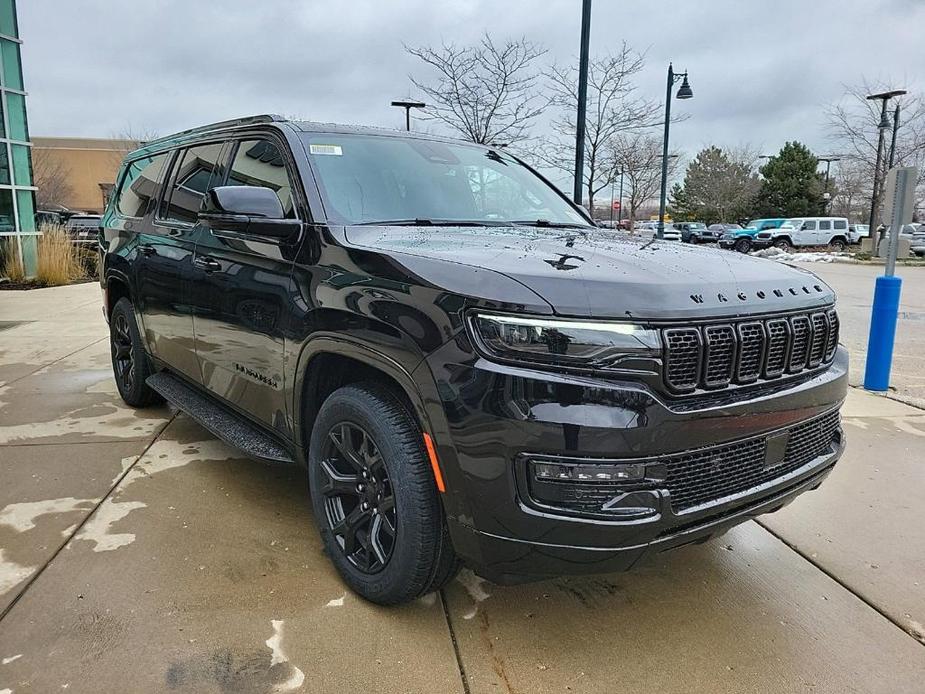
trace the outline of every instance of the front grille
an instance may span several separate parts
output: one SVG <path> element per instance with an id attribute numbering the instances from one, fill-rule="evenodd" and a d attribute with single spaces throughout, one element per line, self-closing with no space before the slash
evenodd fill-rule
<path id="1" fill-rule="evenodd" d="M 672 508 L 677 512 L 747 490 L 780 477 L 805 465 L 818 457 L 832 452 L 836 437 L 840 435 L 838 411 L 832 412 L 790 428 L 783 460 L 767 464 L 768 442 L 767 436 L 670 456 L 651 462 L 665 464 L 667 468 L 667 486 L 670 492 Z"/>
<path id="2" fill-rule="evenodd" d="M 839 323 L 835 309 L 824 311 L 747 321 L 686 327 L 668 328 L 663 330 L 664 356 L 664 380 L 669 389 L 677 393 L 688 393 L 699 389 L 718 389 L 734 384 L 743 384 L 778 378 L 784 374 L 797 374 L 832 361 L 837 348 Z"/>

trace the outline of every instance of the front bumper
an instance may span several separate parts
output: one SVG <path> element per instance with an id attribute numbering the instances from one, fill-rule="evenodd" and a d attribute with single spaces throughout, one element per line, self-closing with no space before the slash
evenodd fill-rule
<path id="1" fill-rule="evenodd" d="M 675 511 L 667 485 L 648 485 L 652 513 L 625 519 L 602 518 L 538 506 L 525 487 L 524 453 L 575 459 L 637 461 L 766 438 L 837 410 L 847 393 L 847 353 L 841 347 L 829 369 L 772 391 L 758 389 L 729 398 L 719 394 L 695 402 L 666 398 L 638 384 L 501 366 L 472 355 L 467 345 L 455 340 L 431 355 L 420 368 L 432 371 L 439 395 L 439 414 L 445 418 L 445 433 L 437 443 L 448 491 L 444 498 L 455 550 L 480 574 L 494 581 L 511 583 L 564 574 L 605 572 L 629 569 L 646 554 L 706 539 L 758 514 L 773 511 L 822 481 L 842 453 L 845 439 L 840 429 L 827 450 L 785 473 L 706 502 Z"/>

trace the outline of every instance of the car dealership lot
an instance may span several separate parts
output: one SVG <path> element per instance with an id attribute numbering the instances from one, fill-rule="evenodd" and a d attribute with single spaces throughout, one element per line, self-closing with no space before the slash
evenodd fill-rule
<path id="1" fill-rule="evenodd" d="M 190 420 L 163 407 L 136 412 L 122 405 L 113 384 L 97 285 L 0 293 L 0 690 L 34 692 L 215 691 L 528 692 L 637 690 L 727 692 L 920 691 L 925 665 L 925 515 L 916 493 L 925 485 L 925 411 L 854 390 L 844 411 L 849 450 L 825 484 L 778 513 L 745 524 L 717 540 L 667 553 L 627 574 L 559 579 L 515 588 L 492 585 L 465 571 L 446 591 L 391 610 L 366 604 L 347 591 L 324 556 L 311 515 L 303 472 L 246 460 Z M 860 379 L 873 279 L 880 268 L 836 265 L 811 268 L 839 290 L 844 340 L 852 350 L 854 383 Z M 900 319 L 895 380 L 900 396 L 925 397 L 921 389 L 923 324 L 909 317 Z M 925 311 L 925 272 L 906 270 L 902 310 L 910 316 Z"/>

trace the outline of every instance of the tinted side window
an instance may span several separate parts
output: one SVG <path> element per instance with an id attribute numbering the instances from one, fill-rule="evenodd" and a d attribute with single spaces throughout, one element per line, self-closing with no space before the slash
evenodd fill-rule
<path id="1" fill-rule="evenodd" d="M 217 164 L 223 148 L 222 142 L 192 147 L 179 153 L 174 166 L 171 188 L 168 195 L 164 196 L 160 217 L 165 220 L 192 223 L 196 221 L 202 198 L 213 183 Z"/>
<path id="2" fill-rule="evenodd" d="M 835 220 L 834 223 L 834 228 L 838 230 L 843 230 L 847 228 L 847 222 L 844 220 Z"/>
<path id="3" fill-rule="evenodd" d="M 268 187 L 276 192 L 287 218 L 295 218 L 292 186 L 286 170 L 284 158 L 276 145 L 269 140 L 248 140 L 240 142 L 230 169 L 227 185 Z"/>
<path id="4" fill-rule="evenodd" d="M 118 197 L 117 207 L 121 214 L 128 217 L 141 217 L 145 215 L 150 201 L 156 195 L 158 182 L 162 171 L 167 161 L 168 153 L 133 161 L 127 166 L 125 174 L 122 179 Z"/>
<path id="5" fill-rule="evenodd" d="M 831 221 L 827 220 L 820 220 L 819 223 L 819 230 L 828 231 L 826 230 L 831 230 Z"/>

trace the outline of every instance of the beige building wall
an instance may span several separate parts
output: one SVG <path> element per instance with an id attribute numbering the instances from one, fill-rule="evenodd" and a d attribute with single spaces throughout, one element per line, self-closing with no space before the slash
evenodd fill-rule
<path id="1" fill-rule="evenodd" d="M 67 182 L 71 193 L 57 203 L 74 210 L 102 213 L 105 203 L 105 197 L 114 184 L 118 168 L 124 155 L 138 145 L 132 140 L 88 138 L 32 137 L 33 156 L 36 161 L 37 177 L 35 184 L 40 188 L 36 196 L 42 200 L 42 181 L 38 180 L 41 169 L 51 170 L 60 164 L 60 171 L 66 172 Z"/>

